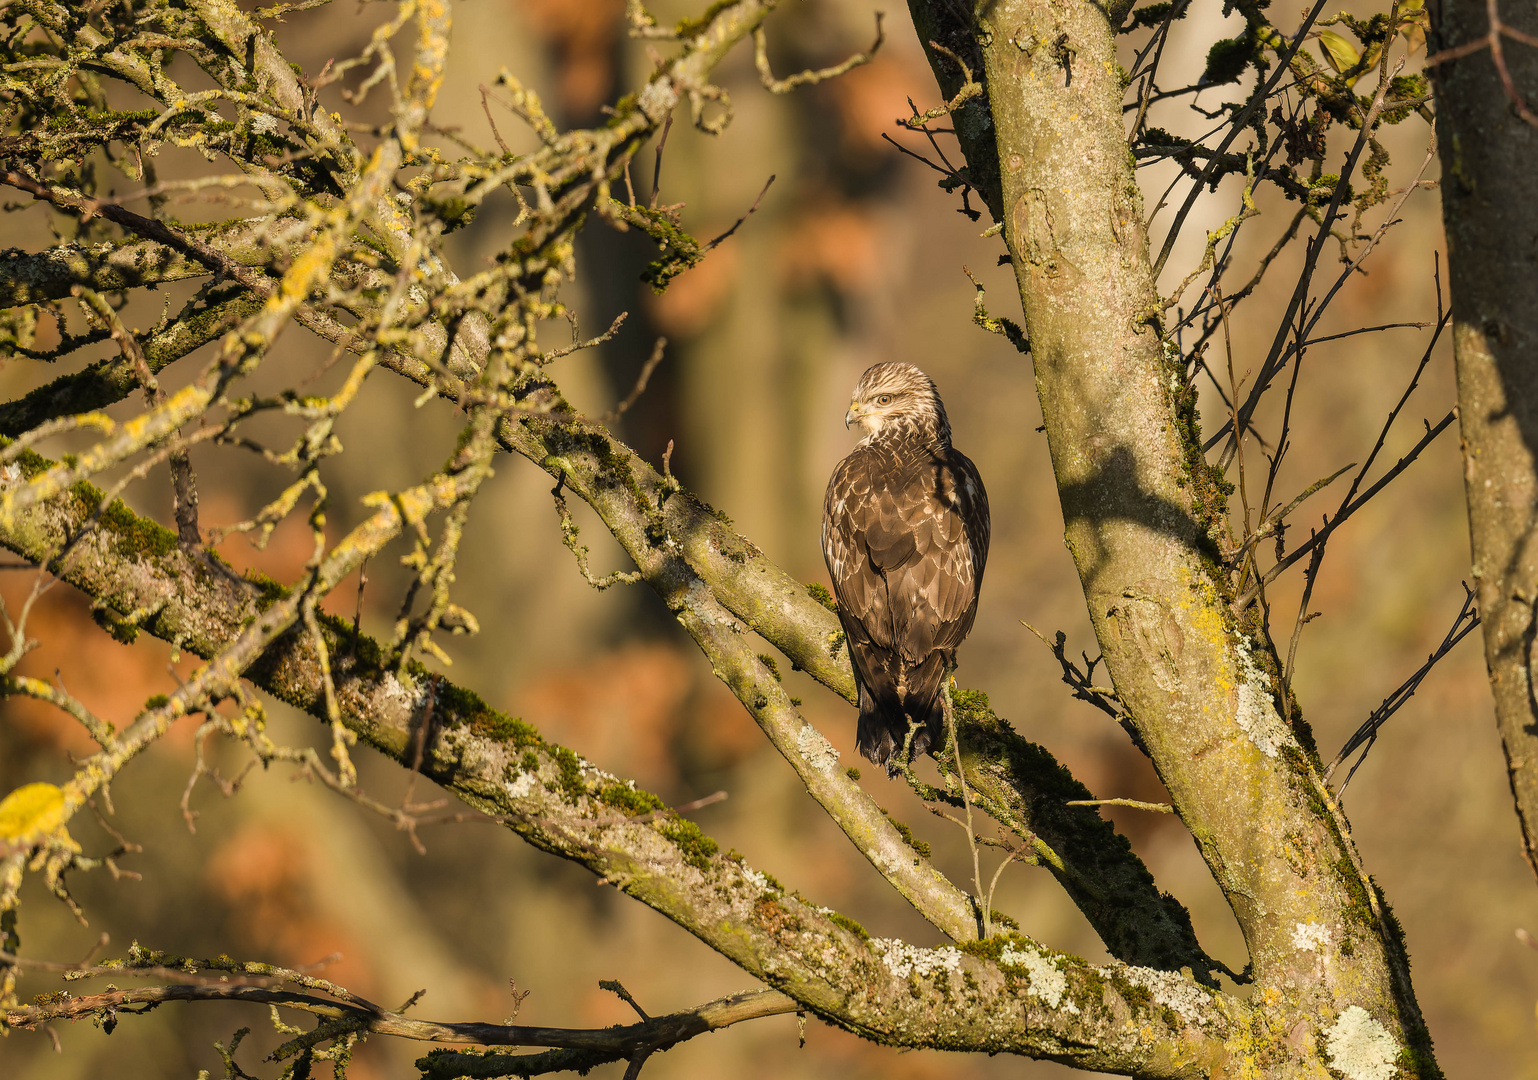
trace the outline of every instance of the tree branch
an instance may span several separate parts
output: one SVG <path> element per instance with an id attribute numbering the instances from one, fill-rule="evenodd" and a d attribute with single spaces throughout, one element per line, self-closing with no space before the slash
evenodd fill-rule
<path id="1" fill-rule="evenodd" d="M 740 619 L 819 681 L 853 703 L 857 696 L 838 621 L 806 588 L 723 523 L 715 511 L 669 481 L 603 429 L 570 418 L 534 415 L 503 422 L 501 444 L 545 468 L 592 505 L 653 586 L 683 619 L 690 618 L 703 649 L 714 627 Z M 1162 894 L 1128 844 L 1091 809 L 1054 810 L 1061 767 L 1046 751 L 1010 734 L 1008 786 L 997 787 L 989 809 L 1030 843 L 1038 841 L 1055 853 L 1046 860 L 1119 960 L 1206 972 L 1212 968 L 1178 902 Z M 912 899 L 928 896 L 921 907 L 955 938 L 975 936 L 973 905 L 925 864 L 915 866 L 912 850 L 859 787 L 832 768 L 826 741 L 799 717 L 748 647 L 735 637 L 723 636 L 706 650 L 714 663 L 728 653 L 729 683 L 809 786 L 877 867 L 906 881 L 897 887 Z M 380 363 L 452 400 L 464 400 L 465 390 L 454 378 L 411 355 L 389 352 Z M 307 326 L 359 353 L 367 346 L 339 324 L 311 316 Z M 91 383 L 92 400 L 132 390 L 132 382 Z M 972 727 L 961 730 L 964 756 L 974 752 Z M 473 347 L 464 357 L 470 371 L 484 361 Z M 980 736 L 983 746 L 997 747 L 995 735 Z M 1091 797 L 1081 786 L 1063 797 Z"/>
<path id="2" fill-rule="evenodd" d="M 82 996 L 63 995 L 47 1004 L 5 1007 L 2 1024 L 29 1030 L 55 1020 L 101 1019 L 119 1012 L 141 1012 L 159 1004 L 176 1001 L 234 1001 L 282 1006 L 342 1024 L 334 1030 L 359 1031 L 421 1041 L 496 1046 L 543 1046 L 585 1051 L 594 1065 L 621 1059 L 643 1046 L 663 1050 L 701 1034 L 749 1020 L 792 1012 L 800 1008 L 795 1000 L 775 990 L 748 991 L 637 1024 L 596 1029 L 549 1028 L 472 1022 L 437 1022 L 418 1019 L 380 1008 L 294 991 L 257 986 L 198 983 L 123 989 Z"/>
<path id="3" fill-rule="evenodd" d="M 672 919 L 742 967 L 826 1018 L 876 1041 L 1018 1053 L 1152 1077 L 1185 1075 L 1172 1061 L 1219 1061 L 1232 1025 L 1247 1007 L 1170 974 L 1121 964 L 1094 969 L 1016 936 L 977 944 L 971 951 L 919 949 L 900 942 L 869 939 L 856 924 L 785 893 L 766 876 L 724 855 L 691 823 L 672 815 L 649 822 L 614 816 L 613 806 L 633 807 L 646 793 L 542 738 L 531 726 L 492 710 L 474 694 L 439 680 L 435 694 L 435 732 L 423 754 L 422 773 L 487 812 L 506 818 L 511 828 L 537 847 L 576 862 Z M 218 655 L 272 596 L 176 544 L 173 535 L 123 510 L 79 541 L 61 573 L 68 582 L 120 610 L 136 610 L 149 598 L 164 601 L 142 627 L 199 655 Z M 402 674 L 381 665 L 385 654 L 367 637 L 350 654 L 351 624 L 322 617 L 339 714 L 350 731 L 404 765 L 413 759 L 428 679 L 413 663 Z M 276 636 L 244 675 L 280 699 L 322 718 L 328 714 L 320 659 L 309 634 Z M 13 527 L 0 529 L 0 543 L 35 561 L 46 560 L 79 525 L 83 508 L 55 499 L 17 514 Z M 135 559 L 120 555 L 125 536 L 151 549 Z M 274 610 L 296 608 L 296 596 L 279 594 Z M 759 710 L 781 722 L 785 709 L 766 705 Z M 697 621 L 708 608 L 693 605 L 686 616 Z"/>
<path id="4" fill-rule="evenodd" d="M 163 284 L 209 275 L 211 267 L 158 239 L 132 239 L 88 245 L 62 244 L 34 254 L 11 248 L 0 253 L 0 308 L 61 299 L 70 295 L 71 288 L 77 285 L 108 293 Z M 218 250 L 239 265 L 254 268 L 269 266 L 276 255 L 301 245 L 310 230 L 303 221 L 290 218 L 256 218 L 188 228 L 187 232 L 208 248 Z"/>

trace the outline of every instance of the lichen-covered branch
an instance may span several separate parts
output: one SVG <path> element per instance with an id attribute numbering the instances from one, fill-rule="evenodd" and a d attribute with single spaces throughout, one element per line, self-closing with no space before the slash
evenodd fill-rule
<path id="1" fill-rule="evenodd" d="M 208 266 L 155 240 L 135 240 L 123 242 L 106 241 L 95 244 L 63 244 L 34 253 L 12 248 L 0 253 L 0 308 L 66 298 L 76 284 L 105 293 L 158 285 L 209 275 Z M 268 265 L 275 256 L 300 244 L 308 230 L 304 222 L 291 218 L 270 219 L 264 217 L 186 229 L 205 246 L 219 251 L 239 265 L 258 268 Z"/>
<path id="2" fill-rule="evenodd" d="M 186 577 L 178 586 L 223 584 L 225 601 L 239 603 L 243 618 L 233 625 L 220 625 L 217 646 L 210 649 L 181 623 L 197 609 L 174 611 L 168 594 L 155 591 L 153 579 L 134 586 L 139 604 L 121 609 L 128 613 L 160 609 L 151 617 L 169 642 L 183 645 L 209 661 L 162 702 L 151 707 L 115 735 L 100 752 L 82 763 L 73 779 L 64 786 L 63 822 L 131 759 L 166 732 L 172 723 L 209 702 L 233 695 L 240 680 L 298 620 L 310 590 L 328 590 L 407 528 L 464 497 L 484 478 L 485 469 L 441 477 L 382 501 L 375 513 L 338 542 L 313 571 L 306 590 L 266 597 L 209 558 L 186 553 L 180 562 Z M 31 558 L 40 563 L 51 562 L 74 541 L 60 561 L 70 568 L 89 561 L 136 562 L 132 555 L 125 561 L 122 545 L 138 541 L 147 560 L 172 558 L 167 542 L 184 554 L 175 537 L 115 503 L 105 508 L 102 524 L 80 537 L 101 504 L 101 493 L 81 485 L 67 497 L 44 504 L 48 511 L 6 531 L 8 536 L 30 536 Z"/>
<path id="3" fill-rule="evenodd" d="M 872 940 L 851 921 L 784 892 L 772 879 L 724 855 L 690 822 L 672 815 L 653 821 L 661 801 L 542 738 L 531 726 L 493 711 L 473 694 L 439 681 L 434 692 L 434 730 L 421 771 L 489 813 L 502 816 L 531 844 L 586 866 L 623 891 L 660 911 L 753 974 L 825 1018 L 883 1043 L 1031 1054 L 1102 1070 L 1149 1076 L 1188 1076 L 1223 1059 L 1247 1014 L 1244 1005 L 1165 972 L 1119 965 L 1096 969 L 1018 937 L 996 938 L 967 948 L 920 949 L 896 941 Z M 113 608 L 134 610 L 159 602 L 141 627 L 203 656 L 226 652 L 249 618 L 281 609 L 296 617 L 298 597 L 265 591 L 177 544 L 174 535 L 118 507 L 59 570 L 67 580 Z M 398 676 L 377 645 L 363 637 L 353 653 L 351 627 L 324 619 L 336 698 L 349 731 L 404 764 L 410 762 L 428 691 L 427 674 L 414 665 Z M 308 635 L 271 636 L 267 649 L 244 674 L 276 697 L 324 718 L 328 712 L 318 653 Z M 78 524 L 85 507 L 54 499 L 20 514 L 0 542 L 31 559 L 46 558 Z M 143 553 L 124 559 L 129 544 Z"/>

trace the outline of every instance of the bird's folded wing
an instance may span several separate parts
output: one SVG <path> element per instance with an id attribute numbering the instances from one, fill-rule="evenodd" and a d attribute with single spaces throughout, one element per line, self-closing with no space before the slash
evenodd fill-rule
<path id="1" fill-rule="evenodd" d="M 987 541 L 986 498 L 970 462 L 962 456 L 963 472 L 959 477 L 946 465 L 936 475 L 927 469 L 889 478 L 889 484 L 872 483 L 857 459 L 846 459 L 831 481 L 825 506 L 824 549 L 841 608 L 860 623 L 875 645 L 900 651 L 909 662 L 920 662 L 937 648 L 955 648 L 970 629 Z M 977 517 L 980 503 L 982 540 L 969 534 L 968 519 Z"/>

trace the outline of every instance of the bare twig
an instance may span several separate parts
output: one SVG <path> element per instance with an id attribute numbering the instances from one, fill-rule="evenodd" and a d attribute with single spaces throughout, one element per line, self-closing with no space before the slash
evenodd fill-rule
<path id="1" fill-rule="evenodd" d="M 481 83 L 479 89 L 483 108 L 494 137 L 504 156 L 511 156 L 512 152 L 500 134 L 490 108 L 491 90 L 486 84 Z"/>
<path id="2" fill-rule="evenodd" d="M 753 34 L 756 66 L 763 86 L 773 94 L 780 95 L 788 93 L 800 86 L 812 85 L 841 76 L 855 68 L 869 63 L 884 42 L 883 13 L 878 10 L 875 14 L 876 37 L 869 49 L 851 56 L 837 65 L 815 70 L 809 69 L 782 79 L 775 78 L 770 67 L 767 52 L 767 37 L 762 27 L 756 28 Z"/>
<path id="3" fill-rule="evenodd" d="M 167 395 L 159 386 L 137 337 L 124 326 L 115 309 L 96 291 L 77 285 L 70 291 L 87 303 L 92 311 L 106 323 L 124 358 L 136 373 L 146 398 L 153 405 L 164 405 Z M 184 446 L 171 452 L 169 458 L 174 498 L 173 511 L 179 538 L 182 543 L 194 546 L 202 543 L 198 523 L 198 497 L 196 483 L 187 450 Z"/>
<path id="4" fill-rule="evenodd" d="M 621 312 L 616 316 L 607 330 L 598 336 L 585 341 L 579 340 L 579 333 L 574 313 L 572 313 L 572 344 L 543 354 L 538 363 L 546 364 L 575 352 L 598 346 L 612 340 L 628 316 L 628 312 Z"/>
<path id="5" fill-rule="evenodd" d="M 1457 409 L 1452 409 L 1436 425 L 1426 424 L 1426 433 L 1385 475 L 1354 500 L 1342 506 L 1332 518 L 1306 542 L 1293 551 L 1265 575 L 1264 583 L 1268 584 L 1291 566 L 1325 542 L 1335 529 L 1385 487 L 1419 457 L 1420 453 L 1444 431 L 1457 416 Z M 1241 608 L 1253 600 L 1256 590 L 1253 588 L 1235 601 L 1236 608 Z"/>
<path id="6" fill-rule="evenodd" d="M 618 980 L 601 980 L 598 985 L 602 989 L 609 991 L 631 1006 L 644 1022 L 651 1019 L 627 989 Z"/>
<path id="7" fill-rule="evenodd" d="M 666 338 L 658 337 L 652 353 L 644 365 L 630 393 L 612 409 L 602 415 L 599 422 L 610 425 L 624 415 L 639 399 L 644 392 L 653 373 L 662 360 L 667 342 Z"/>
<path id="8" fill-rule="evenodd" d="M 664 152 L 673 123 L 673 115 L 670 111 L 665 121 L 655 152 L 654 169 L 649 207 L 657 210 L 660 199 L 660 177 Z"/>
<path id="9" fill-rule="evenodd" d="M 509 1046 L 565 1047 L 625 1057 L 648 1045 L 661 1050 L 703 1033 L 748 1020 L 792 1012 L 798 1007 L 792 997 L 767 989 L 736 994 L 690 1009 L 627 1026 L 592 1029 L 549 1028 L 475 1023 L 443 1023 L 413 1019 L 371 1004 L 336 987 L 325 992 L 344 995 L 341 1000 L 262 986 L 210 981 L 120 990 L 76 997 L 66 995 L 45 1005 L 3 1007 L 6 1025 L 30 1030 L 53 1020 L 104 1016 L 109 1009 L 121 1016 L 146 1011 L 148 1007 L 171 1001 L 238 1001 L 281 1006 L 333 1021 L 346 1021 L 353 1030 L 429 1042 Z M 275 977 L 280 981 L 292 981 L 293 972 Z M 10 960 L 9 954 L 0 954 L 0 960 Z"/>
<path id="10" fill-rule="evenodd" d="M 924 130 L 929 121 L 943 117 L 955 112 L 968 102 L 983 95 L 986 89 L 975 80 L 970 67 L 952 50 L 932 40 L 927 43 L 931 49 L 949 59 L 961 69 L 964 77 L 963 85 L 949 101 L 906 119 L 899 119 L 898 123 L 913 130 Z"/>
<path id="11" fill-rule="evenodd" d="M 1410 700 L 1433 667 L 1481 623 L 1476 604 L 1476 593 L 1464 582 L 1465 598 L 1450 628 L 1442 641 L 1421 666 L 1387 697 L 1350 738 L 1325 770 L 1324 779 L 1327 785 L 1338 767 L 1348 759 L 1359 747 L 1363 747 L 1361 755 L 1352 766 L 1336 793 L 1337 798 L 1342 794 L 1372 748 L 1384 723 Z"/>
<path id="12" fill-rule="evenodd" d="M 771 174 L 748 211 L 738 218 L 730 227 L 703 246 L 702 251 L 706 252 L 711 251 L 735 233 L 742 224 L 757 211 L 762 199 L 776 179 L 775 175 Z"/>
<path id="13" fill-rule="evenodd" d="M 1072 688 L 1076 699 L 1088 702 L 1119 721 L 1124 720 L 1125 716 L 1114 689 L 1092 684 L 1093 670 L 1100 662 L 1100 657 L 1093 661 L 1086 660 L 1086 667 L 1082 672 L 1074 662 L 1066 658 L 1066 633 L 1058 631 L 1053 641 L 1049 641 L 1040 631 L 1023 620 L 1019 622 L 1050 649 L 1062 668 L 1064 682 Z"/>

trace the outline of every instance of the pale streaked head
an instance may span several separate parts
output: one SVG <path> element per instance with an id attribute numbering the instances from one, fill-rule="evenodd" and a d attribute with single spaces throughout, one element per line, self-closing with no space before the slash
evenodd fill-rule
<path id="1" fill-rule="evenodd" d="M 845 417 L 846 427 L 859 426 L 861 446 L 879 437 L 885 438 L 916 435 L 947 446 L 950 441 L 950 429 L 945 410 L 933 381 L 921 370 L 907 363 L 889 362 L 875 365 L 865 371 L 855 389 Z"/>

